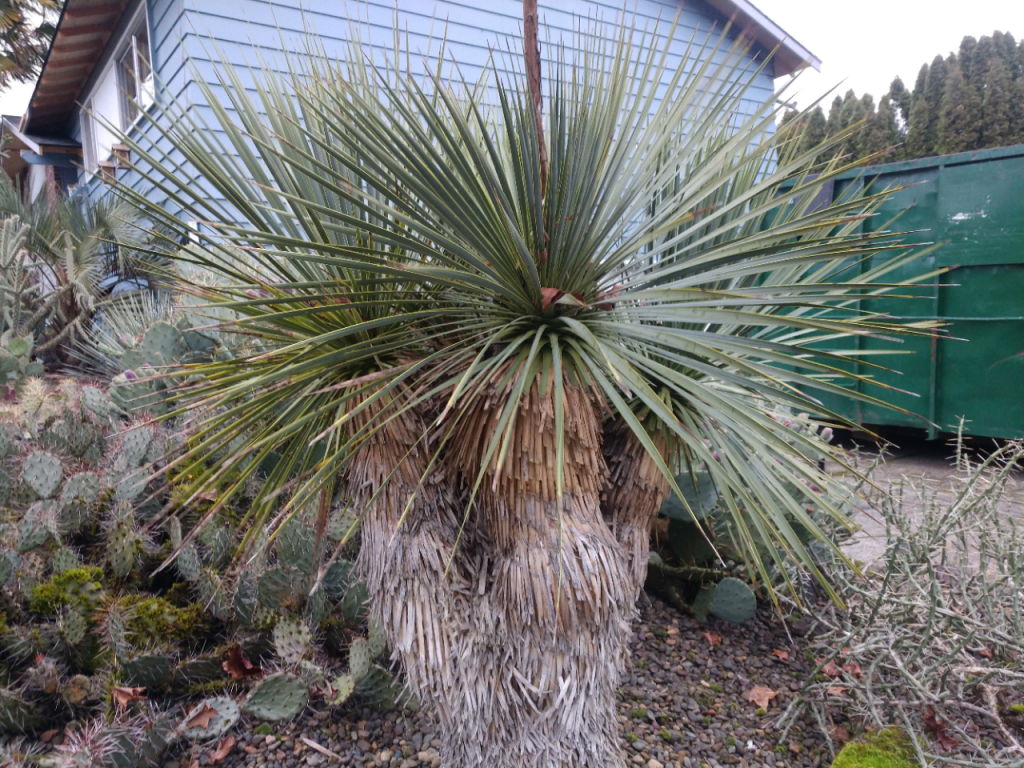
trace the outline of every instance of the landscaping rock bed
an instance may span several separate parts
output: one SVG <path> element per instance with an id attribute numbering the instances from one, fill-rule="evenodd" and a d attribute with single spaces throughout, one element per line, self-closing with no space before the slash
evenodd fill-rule
<path id="1" fill-rule="evenodd" d="M 657 600 L 643 607 L 632 645 L 632 668 L 621 689 L 619 712 L 620 726 L 628 765 L 698 768 L 702 766 L 816 766 L 829 764 L 828 748 L 810 726 L 805 735 L 792 730 L 782 746 L 773 725 L 783 707 L 788 704 L 810 670 L 799 643 L 793 646 L 781 622 L 763 608 L 754 621 L 740 626 L 712 619 L 704 625 Z M 304 715 L 290 724 L 265 724 L 245 719 L 233 734 L 238 743 L 218 765 L 227 768 L 296 768 L 300 766 L 352 765 L 362 768 L 438 768 L 440 743 L 430 719 L 423 713 L 379 713 L 347 707 L 332 713 L 326 708 L 316 710 L 314 701 Z M 164 768 L 211 765 L 216 742 L 170 758 Z M 777 693 L 763 709 L 748 699 L 755 685 Z"/>

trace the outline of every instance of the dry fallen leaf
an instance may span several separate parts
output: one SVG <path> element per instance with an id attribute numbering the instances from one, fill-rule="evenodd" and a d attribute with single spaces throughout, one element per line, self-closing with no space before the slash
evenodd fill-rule
<path id="1" fill-rule="evenodd" d="M 121 708 L 125 708 L 130 701 L 139 700 L 146 700 L 147 697 L 140 694 L 145 691 L 145 687 L 114 687 L 111 692 L 112 697 L 116 703 Z"/>
<path id="2" fill-rule="evenodd" d="M 722 641 L 722 637 L 721 635 L 709 632 L 704 632 L 703 635 L 711 646 L 717 646 L 721 645 Z"/>
<path id="3" fill-rule="evenodd" d="M 978 655 L 984 658 L 989 659 L 993 658 L 992 652 L 988 649 L 984 647 L 977 651 Z"/>
<path id="4" fill-rule="evenodd" d="M 800 744 L 792 741 L 789 745 L 789 749 L 792 753 L 797 754 L 801 753 L 802 748 Z"/>
<path id="5" fill-rule="evenodd" d="M 829 662 L 822 667 L 821 671 L 828 676 L 834 678 L 840 676 L 841 672 L 838 666 L 836 665 L 834 660 L 829 660 Z"/>
<path id="6" fill-rule="evenodd" d="M 231 648 L 229 654 L 229 658 L 222 663 L 223 669 L 234 679 L 242 679 L 261 675 L 262 671 L 259 666 L 255 666 L 249 660 L 244 657 L 240 646 L 236 645 Z"/>
<path id="7" fill-rule="evenodd" d="M 759 707 L 766 710 L 770 701 L 777 696 L 777 691 L 760 685 L 755 685 L 747 694 L 747 700 L 754 703 Z"/>
<path id="8" fill-rule="evenodd" d="M 60 732 L 59 729 L 52 729 L 45 731 L 39 736 L 39 740 L 45 743 L 48 743 Z"/>
<path id="9" fill-rule="evenodd" d="M 787 660 L 789 657 L 788 652 L 780 649 L 773 649 L 772 654 L 774 656 L 780 660 Z"/>
<path id="10" fill-rule="evenodd" d="M 829 730 L 831 737 L 840 743 L 844 744 L 852 739 L 852 736 L 849 730 L 843 726 L 836 725 L 832 725 Z"/>
<path id="11" fill-rule="evenodd" d="M 827 688 L 827 694 L 835 696 L 845 696 L 846 689 L 839 686 L 831 686 Z"/>
<path id="12" fill-rule="evenodd" d="M 236 739 L 230 735 L 222 738 L 216 750 L 210 756 L 210 761 L 215 764 L 220 762 L 226 758 L 236 744 Z"/>
<path id="13" fill-rule="evenodd" d="M 208 730 L 210 721 L 214 716 L 218 715 L 218 711 L 209 705 L 202 705 L 186 722 L 186 727 L 192 728 L 198 726 Z"/>
<path id="14" fill-rule="evenodd" d="M 946 724 L 938 718 L 933 708 L 929 705 L 924 713 L 923 722 L 925 728 L 929 730 L 944 750 L 949 751 L 953 750 L 959 743 L 956 739 L 949 735 Z"/>
<path id="15" fill-rule="evenodd" d="M 859 664 L 852 662 L 847 662 L 843 668 L 849 675 L 855 679 L 863 679 L 864 675 L 863 671 Z"/>

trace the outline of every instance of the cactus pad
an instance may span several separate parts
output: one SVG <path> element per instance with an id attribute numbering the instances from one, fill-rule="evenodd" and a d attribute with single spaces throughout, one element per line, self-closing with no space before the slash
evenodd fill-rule
<path id="1" fill-rule="evenodd" d="M 297 665 L 309 651 L 313 636 L 303 620 L 297 617 L 288 617 L 277 621 L 273 631 L 273 639 L 275 651 L 284 664 L 291 666 Z"/>
<path id="2" fill-rule="evenodd" d="M 10 555 L 16 553 L 11 553 L 7 550 L 0 550 L 0 587 L 5 586 L 10 580 L 14 574 L 15 570 L 14 562 Z"/>
<path id="3" fill-rule="evenodd" d="M 232 728 L 239 721 L 240 713 L 238 705 L 230 698 L 222 696 L 203 700 L 189 712 L 178 727 L 179 732 L 187 741 L 200 741 L 209 740 L 220 737 Z M 202 715 L 212 708 L 217 713 L 210 716 L 205 728 L 200 722 L 206 719 Z"/>
<path id="4" fill-rule="evenodd" d="M 60 627 L 61 633 L 68 645 L 73 647 L 78 645 L 84 640 L 88 630 L 88 624 L 86 619 L 80 611 L 72 609 L 66 612 L 61 618 Z"/>
<path id="5" fill-rule="evenodd" d="M 669 522 L 668 529 L 668 538 L 673 551 L 681 563 L 685 565 L 696 565 L 700 566 L 713 561 L 716 557 L 715 549 L 709 543 L 700 525 L 691 520 L 681 520 L 672 518 Z"/>
<path id="6" fill-rule="evenodd" d="M 43 452 L 33 452 L 26 457 L 22 466 L 22 478 L 40 498 L 46 499 L 52 497 L 59 488 L 63 473 L 63 465 L 59 458 L 49 453 Z"/>
<path id="7" fill-rule="evenodd" d="M 107 557 L 114 575 L 122 579 L 127 577 L 134 567 L 141 548 L 141 542 L 130 521 L 123 520 L 117 522 L 107 535 Z"/>
<path id="8" fill-rule="evenodd" d="M 270 569 L 261 574 L 257 583 L 257 589 L 258 601 L 260 605 L 273 611 L 278 610 L 287 605 L 298 591 L 298 581 L 301 576 L 298 572 L 284 567 Z"/>
<path id="9" fill-rule="evenodd" d="M 135 469 L 127 474 L 117 482 L 115 490 L 115 500 L 119 502 L 126 501 L 130 502 L 135 500 L 142 494 L 145 489 L 148 475 L 144 469 Z"/>
<path id="10" fill-rule="evenodd" d="M 40 718 L 34 707 L 12 691 L 0 689 L 0 734 L 16 734 L 31 733 L 37 730 L 41 724 Z"/>
<path id="11" fill-rule="evenodd" d="M 51 566 L 54 573 L 59 574 L 80 567 L 81 563 L 75 550 L 69 547 L 61 547 L 54 552 L 51 561 Z"/>
<path id="12" fill-rule="evenodd" d="M 242 706 L 243 711 L 265 720 L 280 720 L 293 718 L 302 711 L 308 700 L 308 688 L 301 678 L 287 673 L 280 673 L 271 676 L 260 682 L 249 694 Z"/>
<path id="13" fill-rule="evenodd" d="M 387 640 L 382 627 L 375 621 L 371 620 L 368 624 L 368 643 L 372 654 L 374 658 L 378 658 L 387 650 Z"/>
<path id="14" fill-rule="evenodd" d="M 89 386 L 84 386 L 81 395 L 81 403 L 88 412 L 101 421 L 105 421 L 109 417 L 110 409 L 110 403 L 105 393 L 95 387 Z"/>
<path id="15" fill-rule="evenodd" d="M 144 425 L 139 425 L 126 432 L 122 439 L 122 453 L 129 468 L 136 468 L 140 466 L 145 458 L 151 444 L 153 432 L 151 427 Z"/>
<path id="16" fill-rule="evenodd" d="M 756 609 L 756 599 L 750 587 L 741 580 L 732 577 L 728 577 L 717 583 L 709 609 L 711 614 L 731 622 L 740 623 L 748 621 L 754 617 Z"/>
<path id="17" fill-rule="evenodd" d="M 340 607 L 342 613 L 345 619 L 350 623 L 356 623 L 362 620 L 365 615 L 368 598 L 367 588 L 363 582 L 359 581 L 352 585 L 346 592 L 341 602 Z"/>
<path id="18" fill-rule="evenodd" d="M 257 606 L 257 587 L 256 576 L 250 571 L 244 571 L 238 580 L 232 602 L 236 617 L 244 626 L 252 626 Z"/>
<path id="19" fill-rule="evenodd" d="M 279 529 L 276 541 L 279 562 L 284 566 L 296 568 L 300 573 L 309 575 L 312 571 L 315 546 L 313 531 L 302 522 L 296 514 Z"/>
<path id="20" fill-rule="evenodd" d="M 146 687 L 150 691 L 163 688 L 170 682 L 174 667 L 174 662 L 171 656 L 160 654 L 143 654 L 121 664 L 125 682 L 129 685 Z"/>
<path id="21" fill-rule="evenodd" d="M 140 349 L 141 354 L 151 366 L 163 366 L 170 365 L 180 360 L 186 353 L 188 349 L 184 336 L 178 328 L 166 322 L 158 322 L 149 327 L 144 336 Z"/>
<path id="22" fill-rule="evenodd" d="M 329 703 L 336 706 L 345 702 L 351 697 L 355 689 L 356 681 L 351 674 L 348 674 L 337 677 L 330 682 L 335 692 L 334 696 L 328 699 Z"/>
<path id="23" fill-rule="evenodd" d="M 349 652 L 349 667 L 351 676 L 358 682 L 369 673 L 374 655 L 368 641 L 362 638 L 356 638 L 352 643 Z"/>
<path id="24" fill-rule="evenodd" d="M 708 471 L 697 471 L 692 475 L 688 472 L 680 473 L 675 479 L 689 507 L 689 511 L 673 492 L 660 508 L 660 514 L 667 517 L 683 521 L 689 521 L 700 520 L 707 516 L 717 505 L 719 496 Z"/>
<path id="25" fill-rule="evenodd" d="M 198 551 L 194 545 L 190 543 L 182 546 L 176 561 L 177 568 L 182 577 L 189 581 L 197 582 L 201 574 L 202 566 Z"/>
<path id="26" fill-rule="evenodd" d="M 39 501 L 32 504 L 26 511 L 18 527 L 18 551 L 22 553 L 28 552 L 46 543 L 50 538 L 55 536 L 58 526 L 57 518 L 58 514 L 54 504 L 47 501 Z"/>
<path id="27" fill-rule="evenodd" d="M 60 501 L 63 506 L 75 501 L 91 503 L 98 498 L 101 488 L 100 478 L 93 472 L 81 472 L 73 475 L 66 481 L 61 489 Z"/>

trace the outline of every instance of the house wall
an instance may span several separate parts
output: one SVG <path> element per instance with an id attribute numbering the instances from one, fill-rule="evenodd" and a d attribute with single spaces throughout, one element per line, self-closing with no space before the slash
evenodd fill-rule
<path id="1" fill-rule="evenodd" d="M 358 23 L 363 40 L 373 44 L 378 56 L 393 47 L 394 0 L 370 0 L 364 3 L 314 2 L 295 0 L 147 0 L 158 102 L 175 102 L 213 127 L 217 122 L 195 83 L 196 76 L 214 83 L 219 62 L 227 62 L 242 70 L 244 82 L 251 83 L 247 68 L 257 68 L 261 59 L 280 65 L 282 50 L 302 51 L 304 30 L 315 31 L 329 55 L 342 54 L 354 22 Z M 447 60 L 456 60 L 465 79 L 473 81 L 486 66 L 492 50 L 500 51 L 521 32 L 522 8 L 520 0 L 489 0 L 485 3 L 450 0 L 398 0 L 398 23 L 404 37 L 408 31 L 409 66 L 422 72 L 424 54 L 436 56 L 441 36 L 446 36 Z M 637 39 L 656 25 L 664 36 L 678 11 L 681 17 L 670 52 L 679 63 L 692 36 L 699 42 L 724 20 L 709 6 L 701 2 L 681 3 L 675 0 L 639 0 L 628 5 L 627 13 Z M 623 5 L 617 0 L 540 0 L 542 56 L 560 41 L 571 43 L 576 28 L 594 18 L 610 24 L 622 17 Z M 138 172 L 118 171 L 132 187 L 177 213 L 175 203 Z M 757 77 L 747 96 L 751 105 L 767 100 L 773 92 L 773 74 L 770 63 Z M 148 133 L 156 153 L 168 151 L 168 142 L 151 126 L 132 129 Z M 95 200 L 108 192 L 96 179 L 83 179 L 83 193 Z M 80 139 L 80 129 L 72 125 L 72 132 Z"/>

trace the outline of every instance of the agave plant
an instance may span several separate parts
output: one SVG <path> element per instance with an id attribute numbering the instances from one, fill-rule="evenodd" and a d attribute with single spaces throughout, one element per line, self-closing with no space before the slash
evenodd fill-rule
<path id="1" fill-rule="evenodd" d="M 751 60 L 724 35 L 691 44 L 677 69 L 665 57 L 676 28 L 645 36 L 630 27 L 593 24 L 556 52 L 547 69 L 549 110 L 542 123 L 516 51 L 493 63 L 478 81 L 407 71 L 401 45 L 378 66 L 357 35 L 339 64 L 313 44 L 284 72 L 263 68 L 251 93 L 229 65 L 219 69 L 220 84 L 199 83 L 218 123 L 215 133 L 172 103 L 153 116 L 153 124 L 185 160 L 123 138 L 183 211 L 178 217 L 125 186 L 120 190 L 151 218 L 193 241 L 177 258 L 218 278 L 191 289 L 217 312 L 236 315 L 225 328 L 259 341 L 254 353 L 186 369 L 177 397 L 191 419 L 188 449 L 175 462 L 192 498 L 215 498 L 208 520 L 262 468 L 273 466 L 242 525 L 249 553 L 297 509 L 318 504 L 321 524 L 338 489 L 362 515 L 360 561 L 377 621 L 416 694 L 439 718 L 447 766 L 608 766 L 619 758 L 614 703 L 638 591 L 643 582 L 652 517 L 670 492 L 686 498 L 674 477 L 708 472 L 754 573 L 766 574 L 765 557 L 820 573 L 791 525 L 816 486 L 824 513 L 845 522 L 828 494 L 837 484 L 813 462 L 829 449 L 809 431 L 794 431 L 768 414 L 788 407 L 828 416 L 812 395 L 856 378 L 842 344 L 850 336 L 927 332 L 858 311 L 858 297 L 895 289 L 883 275 L 913 256 L 897 234 L 873 228 L 870 215 L 883 196 L 847 198 L 822 210 L 811 203 L 841 168 L 792 151 L 791 132 L 773 130 L 777 102 L 750 103 Z M 852 269 L 867 257 L 887 252 L 886 267 Z"/>

